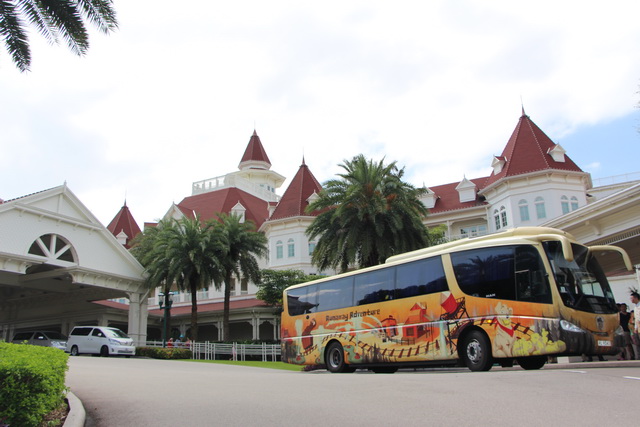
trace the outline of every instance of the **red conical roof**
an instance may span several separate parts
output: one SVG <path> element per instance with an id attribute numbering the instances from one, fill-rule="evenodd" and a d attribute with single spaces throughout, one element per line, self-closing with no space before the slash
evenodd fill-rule
<path id="1" fill-rule="evenodd" d="M 309 169 L 303 160 L 302 164 L 282 197 L 270 219 L 271 220 L 297 216 L 311 216 L 304 211 L 309 204 L 308 199 L 314 192 L 319 193 L 322 187 Z"/>
<path id="2" fill-rule="evenodd" d="M 108 230 L 116 237 L 122 232 L 126 233 L 127 238 L 124 246 L 128 249 L 130 248 L 129 244 L 132 239 L 138 235 L 141 231 L 125 202 L 123 206 L 107 227 Z"/>
<path id="3" fill-rule="evenodd" d="M 244 153 L 240 163 L 240 168 L 243 163 L 250 162 L 265 162 L 270 168 L 271 164 L 270 161 L 258 136 L 255 130 L 254 130 L 253 134 Z"/>
<path id="4" fill-rule="evenodd" d="M 502 153 L 499 157 L 506 162 L 499 173 L 492 173 L 482 187 L 486 187 L 503 178 L 534 172 L 552 169 L 568 171 L 583 172 L 568 156 L 564 157 L 564 162 L 555 161 L 549 151 L 557 146 L 527 115 L 523 114 Z"/>

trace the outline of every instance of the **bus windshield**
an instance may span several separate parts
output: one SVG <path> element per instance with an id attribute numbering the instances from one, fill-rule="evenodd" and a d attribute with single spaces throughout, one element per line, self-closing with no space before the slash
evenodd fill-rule
<path id="1" fill-rule="evenodd" d="M 606 277 L 596 258 L 589 254 L 588 248 L 577 244 L 572 244 L 575 260 L 570 262 L 565 259 L 560 242 L 556 241 L 547 241 L 543 244 L 551 265 L 556 282 L 564 305 L 571 308 L 585 312 L 606 314 L 617 313 L 617 309 L 614 298 Z"/>

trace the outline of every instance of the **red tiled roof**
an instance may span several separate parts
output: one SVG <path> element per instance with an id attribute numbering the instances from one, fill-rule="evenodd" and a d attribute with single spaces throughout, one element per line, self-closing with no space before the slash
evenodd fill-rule
<path id="1" fill-rule="evenodd" d="M 438 213 L 455 210 L 480 206 L 485 204 L 484 200 L 476 195 L 476 200 L 461 203 L 460 200 L 459 193 L 455 188 L 461 183 L 457 182 L 431 187 L 428 188 L 434 193 L 437 198 L 434 207 L 429 209 L 429 213 L 433 214 Z M 478 190 L 480 189 L 482 184 L 487 180 L 487 177 L 483 177 L 469 180 L 476 185 Z"/>
<path id="2" fill-rule="evenodd" d="M 255 307 L 269 307 L 264 301 L 253 298 L 252 299 L 234 300 L 230 300 L 230 310 L 236 310 Z M 224 309 L 224 302 L 209 303 L 198 303 L 198 313 L 213 312 L 222 312 Z M 189 314 L 191 313 L 191 304 L 185 306 L 175 307 L 171 308 L 171 316 L 177 316 Z M 158 315 L 163 315 L 164 311 L 161 309 L 149 310 L 149 314 Z"/>
<path id="3" fill-rule="evenodd" d="M 283 195 L 273 214 L 269 219 L 271 220 L 299 216 L 312 216 L 304 211 L 309 204 L 307 200 L 314 192 L 319 193 L 322 187 L 303 160 L 301 166 Z"/>
<path id="4" fill-rule="evenodd" d="M 244 219 L 254 221 L 257 230 L 268 217 L 268 203 L 263 200 L 237 188 L 228 188 L 187 197 L 180 202 L 177 206 L 186 216 L 193 217 L 194 212 L 198 215 L 203 222 L 216 217 L 218 213 L 230 213 L 233 207 L 239 202 L 246 210 Z"/>
<path id="5" fill-rule="evenodd" d="M 499 158 L 506 161 L 502 169 L 498 174 L 492 173 L 484 184 L 478 188 L 484 188 L 503 178 L 539 171 L 551 169 L 579 172 L 583 171 L 565 154 L 565 162 L 558 162 L 547 152 L 557 146 L 524 112 L 500 157 Z"/>
<path id="6" fill-rule="evenodd" d="M 240 165 L 245 162 L 256 161 L 265 162 L 271 167 L 271 163 L 257 134 L 255 130 L 250 140 L 241 160 Z"/>
<path id="7" fill-rule="evenodd" d="M 130 241 L 141 231 L 125 202 L 123 206 L 110 223 L 107 228 L 115 237 L 123 231 L 127 236 L 125 246 L 128 250 Z"/>

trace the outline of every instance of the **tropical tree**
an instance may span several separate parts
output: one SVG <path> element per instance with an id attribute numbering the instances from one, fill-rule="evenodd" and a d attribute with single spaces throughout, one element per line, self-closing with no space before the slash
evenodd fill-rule
<path id="1" fill-rule="evenodd" d="M 174 283 L 180 289 L 190 292 L 191 298 L 191 339 L 196 341 L 198 333 L 197 318 L 197 290 L 208 288 L 212 284 L 221 284 L 223 277 L 223 270 L 220 261 L 226 253 L 226 242 L 220 226 L 217 222 L 211 221 L 204 223 L 197 216 L 193 218 L 185 217 L 179 220 L 172 219 L 161 221 L 155 232 L 152 227 L 144 231 L 149 234 L 148 241 L 143 238 L 139 244 L 134 250 L 148 274 L 150 284 L 164 284 L 166 293 Z"/>
<path id="2" fill-rule="evenodd" d="M 399 169 L 395 162 L 385 165 L 383 160 L 376 162 L 367 159 L 362 155 L 357 155 L 350 161 L 345 160 L 340 166 L 345 172 L 337 175 L 341 178 L 326 181 L 318 198 L 307 207 L 307 212 L 320 211 L 306 232 L 310 239 L 319 238 L 312 256 L 312 262 L 321 270 L 330 268 L 345 271 L 354 263 L 359 267 L 366 267 L 383 263 L 389 256 L 400 253 L 425 247 L 429 244 L 428 232 L 422 221 L 428 211 L 419 198 L 426 192 L 426 188 L 417 188 L 403 181 L 404 168 Z"/>
<path id="3" fill-rule="evenodd" d="M 264 256 L 267 251 L 267 240 L 263 233 L 255 231 L 255 224 L 251 221 L 244 222 L 239 215 L 220 213 L 219 218 L 219 225 L 225 246 L 225 251 L 220 253 L 219 261 L 224 284 L 223 339 L 228 339 L 229 333 L 230 296 L 232 279 L 236 279 L 240 282 L 244 280 L 249 280 L 256 284 L 260 282 L 260 270 L 256 257 Z"/>
<path id="4" fill-rule="evenodd" d="M 259 289 L 255 296 L 272 307 L 281 308 L 282 304 L 283 291 L 288 287 L 297 284 L 313 280 L 319 277 L 307 275 L 301 270 L 274 270 L 266 269 L 261 271 L 261 279 L 258 285 Z"/>
<path id="5" fill-rule="evenodd" d="M 5 45 L 15 64 L 22 72 L 29 71 L 31 63 L 31 52 L 29 43 L 27 25 L 33 26 L 50 42 L 59 43 L 60 39 L 64 40 L 71 51 L 79 56 L 85 55 L 89 47 L 89 36 L 84 21 L 88 21 L 105 34 L 115 30 L 118 25 L 112 0 L 0 0 L 0 38 L 4 40 Z"/>

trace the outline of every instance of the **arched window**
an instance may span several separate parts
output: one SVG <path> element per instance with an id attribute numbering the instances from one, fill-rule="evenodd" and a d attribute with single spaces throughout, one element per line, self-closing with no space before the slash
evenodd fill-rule
<path id="1" fill-rule="evenodd" d="M 542 219 L 546 218 L 546 214 L 545 205 L 544 199 L 541 197 L 537 197 L 534 202 L 535 203 L 536 213 L 537 219 Z"/>
<path id="2" fill-rule="evenodd" d="M 502 227 L 507 227 L 508 223 L 507 222 L 507 218 L 506 209 L 503 205 L 500 209 L 500 215 Z"/>
<path id="3" fill-rule="evenodd" d="M 563 195 L 561 198 L 561 204 L 562 214 L 566 214 L 569 213 L 569 202 L 567 197 Z"/>
<path id="4" fill-rule="evenodd" d="M 289 239 L 288 242 L 288 257 L 294 257 L 295 255 L 295 244 L 293 239 Z"/>
<path id="5" fill-rule="evenodd" d="M 63 261 L 71 263 L 77 263 L 77 259 L 74 248 L 69 241 L 61 236 L 54 234 L 47 234 L 41 236 L 34 241 L 30 247 L 28 253 L 34 255 L 45 257 L 50 261 Z"/>
<path id="6" fill-rule="evenodd" d="M 310 256 L 313 255 L 314 249 L 315 251 L 316 243 L 317 242 L 309 242 L 308 247 L 308 253 Z"/>
<path id="7" fill-rule="evenodd" d="M 577 197 L 573 196 L 571 198 L 571 211 L 577 210 L 578 209 L 579 205 Z"/>
<path id="8" fill-rule="evenodd" d="M 283 257 L 283 242 L 280 240 L 279 239 L 276 243 L 276 258 L 278 259 L 282 259 Z"/>
<path id="9" fill-rule="evenodd" d="M 520 219 L 522 222 L 531 220 L 530 219 L 528 206 L 528 202 L 524 199 L 522 199 L 518 203 L 520 215 Z"/>
<path id="10" fill-rule="evenodd" d="M 496 210 L 494 210 L 494 218 L 495 226 L 496 230 L 499 230 L 501 228 L 500 223 L 500 219 L 499 212 L 496 208 Z"/>

